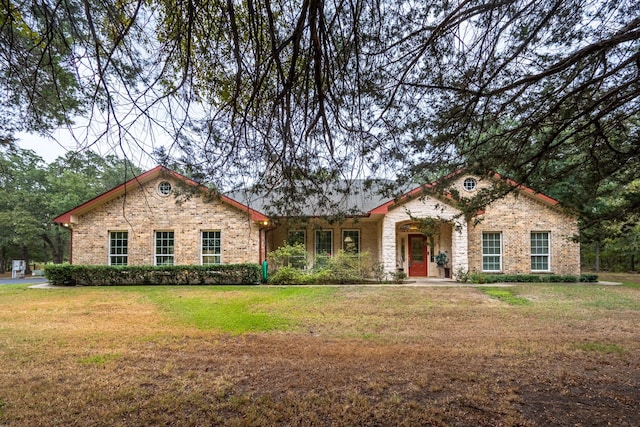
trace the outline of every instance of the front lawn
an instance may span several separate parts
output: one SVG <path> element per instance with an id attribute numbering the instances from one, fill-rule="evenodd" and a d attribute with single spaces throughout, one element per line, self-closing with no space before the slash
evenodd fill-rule
<path id="1" fill-rule="evenodd" d="M 24 285 L 0 285 L 0 425 L 20 426 L 41 425 L 576 425 L 640 425 L 640 332 L 640 291 L 639 287 L 568 284 L 519 284 L 505 293 L 494 288 L 349 286 L 335 287 L 120 287 L 52 289 L 29 289 Z"/>

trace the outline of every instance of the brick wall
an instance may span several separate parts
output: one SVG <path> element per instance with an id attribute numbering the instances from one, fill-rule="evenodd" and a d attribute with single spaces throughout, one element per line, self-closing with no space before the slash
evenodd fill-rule
<path id="1" fill-rule="evenodd" d="M 162 196 L 157 189 L 160 181 L 170 181 L 175 189 L 179 187 L 174 180 L 160 177 L 145 184 L 141 187 L 130 187 L 126 194 L 110 201 L 85 214 L 79 216 L 73 230 L 73 264 L 108 265 L 109 231 L 128 231 L 128 265 L 154 265 L 154 231 L 174 231 L 175 243 L 174 264 L 200 264 L 201 240 L 201 231 L 221 231 L 222 263 L 259 262 L 259 226 L 252 221 L 247 213 L 218 200 L 206 201 L 196 194 L 177 205 L 175 195 Z"/>
<path id="2" fill-rule="evenodd" d="M 480 221 L 476 226 L 470 224 L 468 229 L 469 243 L 469 267 L 471 271 L 482 271 L 482 254 L 481 249 L 483 232 L 500 232 L 502 237 L 503 259 L 502 269 L 504 273 L 513 274 L 531 274 L 531 232 L 550 232 L 550 273 L 580 275 L 580 267 L 579 244 L 570 240 L 578 233 L 577 219 L 573 216 L 566 214 L 558 209 L 547 206 L 523 194 L 512 194 L 488 206 L 484 214 L 479 217 Z"/>

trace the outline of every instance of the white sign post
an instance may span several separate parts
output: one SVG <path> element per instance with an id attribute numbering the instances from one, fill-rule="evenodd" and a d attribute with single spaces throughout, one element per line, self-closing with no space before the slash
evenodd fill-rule
<path id="1" fill-rule="evenodd" d="M 23 260 L 13 260 L 12 265 L 12 277 L 13 279 L 18 278 L 24 278 L 25 270 L 25 261 Z"/>

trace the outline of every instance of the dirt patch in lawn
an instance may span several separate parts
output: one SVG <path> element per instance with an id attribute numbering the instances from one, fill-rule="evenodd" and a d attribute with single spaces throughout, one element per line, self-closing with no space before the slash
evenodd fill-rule
<path id="1" fill-rule="evenodd" d="M 640 299 L 636 289 L 602 289 L 603 295 L 629 302 L 620 310 L 575 302 L 559 306 L 556 288 L 516 288 L 515 292 L 536 301 L 527 307 L 512 307 L 472 289 L 381 289 L 343 288 L 325 300 L 315 299 L 313 306 L 296 306 L 295 330 L 232 335 L 174 324 L 145 300 L 114 293 L 101 297 L 91 291 L 79 290 L 66 296 L 67 302 L 31 301 L 46 328 L 41 329 L 23 305 L 16 322 L 6 315 L 0 329 L 0 425 L 393 425 L 479 425 L 494 426 L 599 425 L 640 426 L 640 348 L 637 329 L 640 313 L 634 306 Z M 54 317 L 64 316 L 63 328 L 55 329 Z M 73 333 L 63 332 L 72 323 Z"/>

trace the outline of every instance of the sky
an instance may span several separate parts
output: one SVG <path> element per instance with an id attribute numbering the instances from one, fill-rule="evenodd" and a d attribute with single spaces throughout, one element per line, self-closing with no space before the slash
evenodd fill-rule
<path id="1" fill-rule="evenodd" d="M 52 132 L 51 138 L 35 134 L 23 133 L 18 133 L 16 136 L 18 148 L 32 150 L 43 159 L 45 163 L 50 164 L 70 151 L 81 151 L 89 149 L 103 156 L 114 154 L 120 158 L 124 157 L 122 150 L 118 147 L 114 147 L 104 142 L 91 145 L 88 149 L 87 144 L 76 140 L 71 132 L 66 129 L 60 129 Z M 134 163 L 144 169 L 150 169 L 157 165 L 147 154 L 141 152 L 134 156 L 128 156 Z"/>
<path id="2" fill-rule="evenodd" d="M 22 149 L 28 149 L 33 151 L 47 163 L 52 163 L 57 158 L 65 155 L 68 150 L 76 150 L 76 146 L 72 139 L 70 143 L 68 138 L 63 138 L 61 134 L 58 141 L 36 135 L 24 133 L 17 134 L 17 145 Z"/>

